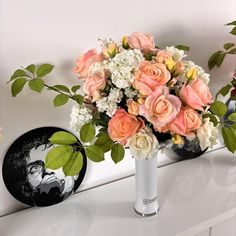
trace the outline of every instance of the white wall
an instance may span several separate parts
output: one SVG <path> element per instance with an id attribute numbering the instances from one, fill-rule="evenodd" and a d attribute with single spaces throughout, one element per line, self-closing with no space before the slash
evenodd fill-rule
<path id="1" fill-rule="evenodd" d="M 77 57 L 87 50 L 99 45 L 97 41 L 98 37 L 111 37 L 118 40 L 125 34 L 129 34 L 135 31 L 149 32 L 155 36 L 156 43 L 161 47 L 168 45 L 186 44 L 192 47 L 188 57 L 206 69 L 209 55 L 220 47 L 224 42 L 234 40 L 232 36 L 228 36 L 228 28 L 222 26 L 235 18 L 236 6 L 235 0 L 216 1 L 212 0 L 205 1 L 201 0 L 197 1 L 184 0 L 174 1 L 138 0 L 124 1 L 104 0 L 94 1 L 88 0 L 84 1 L 72 0 L 68 1 L 56 0 L 45 1 L 25 0 L 0 0 L 0 7 L 0 74 L 1 78 L 0 83 L 1 87 L 0 96 L 0 124 L 4 130 L 4 140 L 0 146 L 0 165 L 9 146 L 19 135 L 35 127 L 54 125 L 67 128 L 68 126 L 71 103 L 61 108 L 53 108 L 52 103 L 53 93 L 45 90 L 41 96 L 26 89 L 17 98 L 12 98 L 10 92 L 10 86 L 6 84 L 12 72 L 20 66 L 25 66 L 31 63 L 49 62 L 56 65 L 55 72 L 47 80 L 48 84 L 56 84 L 65 83 L 70 86 L 78 82 L 75 75 L 71 72 Z M 98 164 L 89 163 L 87 175 L 82 188 L 87 188 L 112 179 L 124 176 L 132 172 L 133 168 L 133 161 L 127 156 L 124 161 L 116 166 L 109 160 Z M 212 74 L 212 90 L 214 91 L 231 78 L 231 74 L 235 66 L 235 60 L 232 56 L 226 60 L 223 67 L 219 70 L 215 70 Z M 14 199 L 7 191 L 0 176 L 0 216 L 25 207 Z"/>

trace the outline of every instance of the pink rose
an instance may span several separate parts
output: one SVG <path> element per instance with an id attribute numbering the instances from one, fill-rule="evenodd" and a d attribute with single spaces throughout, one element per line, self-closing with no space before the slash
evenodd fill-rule
<path id="1" fill-rule="evenodd" d="M 139 104 L 131 99 L 128 99 L 127 101 L 129 115 L 130 114 L 137 116 L 139 113 Z"/>
<path id="2" fill-rule="evenodd" d="M 150 52 L 155 52 L 158 50 L 156 49 L 155 48 L 155 44 L 153 36 L 152 36 L 149 34 L 140 32 L 136 32 L 127 38 L 127 41 L 130 47 L 134 49 L 140 49 L 143 53 Z"/>
<path id="3" fill-rule="evenodd" d="M 212 100 L 212 96 L 210 92 L 209 88 L 202 80 L 197 78 L 192 81 L 187 85 L 184 85 L 181 89 L 179 93 L 179 96 L 184 103 L 190 107 L 197 110 L 204 111 L 203 106 L 206 106 L 210 104 Z"/>
<path id="4" fill-rule="evenodd" d="M 159 130 L 174 119 L 180 110 L 181 104 L 181 102 L 179 98 L 173 95 L 169 94 L 169 88 L 165 86 L 161 86 L 156 89 L 152 94 L 147 97 L 144 104 L 140 106 L 140 112 L 139 110 L 140 115 L 144 116 L 149 122 L 151 122 L 156 130 Z"/>
<path id="5" fill-rule="evenodd" d="M 140 65 L 138 71 L 136 72 L 135 79 L 133 84 L 134 86 L 141 94 L 146 96 L 151 94 L 156 88 L 161 86 L 165 84 L 170 80 L 171 76 L 165 65 L 161 63 L 152 63 L 149 61 L 142 61 Z"/>
<path id="6" fill-rule="evenodd" d="M 113 141 L 116 141 L 124 145 L 128 142 L 126 141 L 141 129 L 145 127 L 144 122 L 142 119 L 136 117 L 136 116 L 129 114 L 123 109 L 118 109 L 115 114 L 110 120 L 108 124 L 108 133 L 110 137 Z"/>
<path id="7" fill-rule="evenodd" d="M 199 114 L 194 110 L 190 108 L 186 108 L 188 109 L 181 109 L 180 111 L 174 120 L 169 124 L 169 128 L 171 132 L 175 134 L 179 134 L 188 137 L 195 137 L 194 131 L 200 127 L 202 122 Z"/>
<path id="8" fill-rule="evenodd" d="M 87 95 L 93 98 L 93 102 L 99 100 L 101 96 L 100 93 L 100 91 L 106 87 L 106 77 L 104 76 L 100 76 L 97 74 L 95 74 L 87 78 L 86 79 L 83 86 L 83 89 Z"/>
<path id="9" fill-rule="evenodd" d="M 170 53 L 169 53 L 165 51 L 159 50 L 161 51 L 158 51 L 156 56 L 156 60 L 158 63 L 162 63 L 166 61 L 167 59 L 171 57 Z"/>
<path id="10" fill-rule="evenodd" d="M 102 53 L 98 54 L 97 50 L 96 49 L 92 49 L 90 50 L 78 58 L 76 63 L 76 67 L 74 68 L 74 72 L 77 73 L 79 73 L 81 77 L 87 77 L 88 75 L 89 67 L 93 64 L 97 62 L 99 62 L 103 61 L 104 57 Z"/>

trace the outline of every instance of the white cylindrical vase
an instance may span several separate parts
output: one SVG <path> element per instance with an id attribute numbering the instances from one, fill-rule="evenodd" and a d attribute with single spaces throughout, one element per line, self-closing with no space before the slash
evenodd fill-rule
<path id="1" fill-rule="evenodd" d="M 158 212 L 159 208 L 158 202 L 157 199 L 157 155 L 153 155 L 151 158 L 141 159 L 142 160 L 136 159 L 135 160 L 135 174 L 136 196 L 136 200 L 134 208 L 135 212 L 140 215 L 145 216 L 150 216 L 154 215 Z"/>

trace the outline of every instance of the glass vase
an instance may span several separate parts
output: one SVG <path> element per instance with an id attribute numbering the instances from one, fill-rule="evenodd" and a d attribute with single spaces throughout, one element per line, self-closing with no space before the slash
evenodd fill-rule
<path id="1" fill-rule="evenodd" d="M 136 195 L 136 199 L 134 209 L 136 213 L 142 216 L 150 216 L 154 215 L 158 212 L 159 208 L 158 202 L 157 199 L 157 155 L 156 153 L 151 156 L 151 157 L 143 159 L 135 159 L 135 179 Z"/>

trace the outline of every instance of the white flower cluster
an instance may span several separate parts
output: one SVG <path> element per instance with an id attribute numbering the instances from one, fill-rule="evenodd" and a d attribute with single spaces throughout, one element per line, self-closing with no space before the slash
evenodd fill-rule
<path id="1" fill-rule="evenodd" d="M 117 89 L 111 89 L 109 94 L 108 97 L 104 97 L 98 101 L 96 102 L 97 106 L 99 112 L 106 112 L 106 114 L 110 117 L 112 117 L 115 113 L 117 111 L 118 107 L 117 103 L 119 103 L 123 97 L 123 94 L 121 90 Z"/>
<path id="2" fill-rule="evenodd" d="M 201 150 L 205 150 L 207 147 L 211 147 L 216 144 L 217 144 L 218 132 L 218 126 L 215 127 L 213 123 L 211 122 L 209 118 L 205 118 L 202 125 L 197 130 L 197 136 L 199 140 L 200 144 Z"/>
<path id="3" fill-rule="evenodd" d="M 190 61 L 184 61 L 185 66 L 187 70 L 194 67 L 195 68 L 197 69 L 197 76 L 201 79 L 208 85 L 210 81 L 210 74 L 206 73 L 205 72 L 203 68 L 195 64 L 194 62 Z"/>
<path id="4" fill-rule="evenodd" d="M 87 107 L 84 105 L 74 105 L 72 108 L 70 116 L 70 129 L 75 130 L 73 131 L 79 132 L 80 128 L 86 123 L 90 122 L 93 118 L 92 114 L 92 110 Z"/>
<path id="5" fill-rule="evenodd" d="M 125 88 L 130 87 L 131 83 L 134 79 L 134 73 L 137 69 L 140 63 L 144 58 L 140 50 L 136 49 L 132 50 L 125 50 L 116 55 L 115 57 L 111 59 L 109 64 L 108 67 L 111 74 L 111 79 L 113 84 L 119 88 Z"/>
<path id="6" fill-rule="evenodd" d="M 125 92 L 124 90 L 125 95 L 129 98 L 131 98 L 135 97 L 138 93 L 138 91 L 136 90 L 134 90 L 129 87 L 130 88 L 125 88 Z"/>
<path id="7" fill-rule="evenodd" d="M 89 68 L 89 75 L 93 75 L 97 73 L 97 72 L 104 71 L 108 69 L 108 61 L 104 60 L 105 61 L 93 63 Z"/>
<path id="8" fill-rule="evenodd" d="M 180 50 L 176 48 L 173 46 L 170 47 L 166 47 L 165 51 L 169 53 L 172 57 L 174 61 L 180 61 L 185 57 L 188 55 L 185 55 L 183 50 Z"/>

